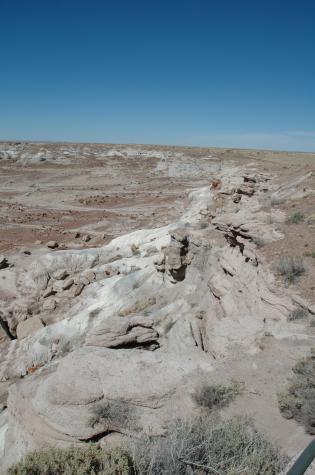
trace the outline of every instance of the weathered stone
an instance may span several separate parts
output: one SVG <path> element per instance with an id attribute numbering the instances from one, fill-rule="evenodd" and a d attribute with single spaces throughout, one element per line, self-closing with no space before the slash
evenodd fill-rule
<path id="1" fill-rule="evenodd" d="M 84 271 L 83 271 L 81 275 L 81 277 L 82 277 L 87 280 L 87 284 L 92 283 L 94 280 L 95 282 L 95 274 L 92 270 L 88 269 Z"/>
<path id="2" fill-rule="evenodd" d="M 175 230 L 170 232 L 171 238 L 181 243 L 187 240 L 187 231 L 183 229 L 179 228 Z"/>
<path id="3" fill-rule="evenodd" d="M 85 286 L 82 282 L 79 282 L 74 285 L 73 285 L 71 290 L 73 298 L 74 297 L 76 297 L 80 295 L 83 290 Z"/>
<path id="4" fill-rule="evenodd" d="M 56 300 L 54 299 L 49 299 L 45 301 L 43 305 L 43 309 L 46 310 L 54 310 L 56 307 Z"/>
<path id="5" fill-rule="evenodd" d="M 313 305 L 308 306 L 308 311 L 313 315 L 315 315 L 315 304 L 311 304 Z"/>
<path id="6" fill-rule="evenodd" d="M 52 241 L 48 241 L 46 245 L 48 248 L 53 249 L 57 248 L 58 247 L 58 243 L 56 241 L 50 240 Z"/>
<path id="7" fill-rule="evenodd" d="M 52 286 L 47 287 L 43 292 L 42 295 L 45 299 L 46 298 L 50 296 L 55 294 L 56 292 Z"/>
<path id="8" fill-rule="evenodd" d="M 237 193 L 235 194 L 234 194 L 232 198 L 233 202 L 237 204 L 238 203 L 241 201 L 242 195 L 238 193 Z"/>
<path id="9" fill-rule="evenodd" d="M 9 265 L 8 261 L 6 257 L 2 255 L 0 255 L 0 269 L 2 269 L 8 267 Z"/>
<path id="10" fill-rule="evenodd" d="M 133 344 L 142 344 L 151 343 L 157 340 L 158 336 L 157 332 L 153 328 L 153 319 L 148 317 L 138 316 L 132 317 L 113 317 L 105 320 L 88 334 L 86 340 L 86 345 L 97 346 L 101 346 L 109 348 L 129 346 Z"/>
<path id="11" fill-rule="evenodd" d="M 243 194 L 248 196 L 252 196 L 255 192 L 255 190 L 254 186 L 250 183 L 244 183 L 244 184 L 240 186 L 237 190 L 238 195 L 239 194 Z"/>
<path id="12" fill-rule="evenodd" d="M 67 270 L 65 269 L 61 269 L 53 273 L 53 278 L 57 280 L 62 280 L 69 276 L 69 274 Z"/>
<path id="13" fill-rule="evenodd" d="M 18 339 L 22 339 L 27 337 L 31 335 L 40 329 L 44 327 L 43 323 L 42 322 L 39 318 L 38 316 L 34 316 L 30 318 L 21 322 L 17 325 L 16 331 L 17 337 Z"/>
<path id="14" fill-rule="evenodd" d="M 71 287 L 74 283 L 74 279 L 70 277 L 68 279 L 64 280 L 63 285 L 62 283 L 62 288 L 63 290 L 67 290 L 71 288 Z"/>

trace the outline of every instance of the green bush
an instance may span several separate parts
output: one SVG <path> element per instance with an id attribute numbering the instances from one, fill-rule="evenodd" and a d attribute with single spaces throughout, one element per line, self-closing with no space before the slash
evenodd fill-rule
<path id="1" fill-rule="evenodd" d="M 287 218 L 286 222 L 289 224 L 298 224 L 304 221 L 304 216 L 301 212 L 297 211 Z"/>
<path id="2" fill-rule="evenodd" d="M 82 447 L 73 447 L 66 449 L 51 448 L 47 450 L 34 452 L 27 455 L 20 462 L 8 469 L 7 475 L 131 475 L 134 473 L 130 457 L 126 453 L 119 449 L 113 449 L 110 451 L 106 451 L 94 444 L 89 444 Z"/>
<path id="3" fill-rule="evenodd" d="M 163 437 L 151 437 L 145 436 L 135 441 L 133 448 L 133 461 L 138 474 L 145 475 L 188 475 L 192 473 L 217 473 L 227 475 L 243 474 L 250 475 L 278 475 L 287 463 L 287 458 L 283 455 L 266 440 L 264 436 L 255 429 L 251 420 L 247 418 L 235 418 L 224 420 L 215 415 L 209 415 L 189 420 L 176 420 L 171 422 L 167 428 L 167 435 Z"/>
<path id="4" fill-rule="evenodd" d="M 288 284 L 294 283 L 300 276 L 304 274 L 306 270 L 302 259 L 301 257 L 283 256 L 278 262 L 277 266 L 277 270 L 279 274 L 283 276 Z"/>
<path id="5" fill-rule="evenodd" d="M 306 257 L 310 257 L 315 258 L 315 251 L 306 251 L 305 253 L 304 251 L 304 256 Z"/>
<path id="6" fill-rule="evenodd" d="M 194 395 L 194 399 L 196 403 L 200 406 L 211 410 L 215 408 L 221 408 L 228 405 L 241 391 L 241 387 L 239 383 L 234 382 L 226 386 L 222 385 L 204 384 L 198 389 Z"/>
<path id="7" fill-rule="evenodd" d="M 287 418 L 293 418 L 304 426 L 307 432 L 314 435 L 315 433 L 315 352 L 312 352 L 310 356 L 299 361 L 293 369 L 294 376 L 292 377 L 286 390 L 278 395 L 278 402 L 280 410 L 283 416 Z"/>
<path id="8" fill-rule="evenodd" d="M 288 315 L 288 321 L 293 321 L 303 319 L 308 317 L 308 312 L 307 310 L 300 307 L 295 309 Z"/>

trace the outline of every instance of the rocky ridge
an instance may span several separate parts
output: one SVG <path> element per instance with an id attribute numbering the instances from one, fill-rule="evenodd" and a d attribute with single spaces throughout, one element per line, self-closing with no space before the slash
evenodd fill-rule
<path id="1" fill-rule="evenodd" d="M 15 297 L 2 307 L 1 319 L 8 326 L 12 339 L 5 354 L 1 354 L 0 381 L 10 384 L 8 400 L 0 416 L 0 447 L 2 469 L 15 461 L 29 451 L 52 444 L 60 447 L 92 441 L 108 444 L 115 435 L 115 441 L 137 433 L 139 425 L 150 433 L 159 434 L 169 417 L 196 410 L 192 395 L 201 380 L 209 379 L 218 362 L 230 358 L 249 357 L 262 351 L 260 342 L 271 333 L 275 339 L 307 339 L 306 329 L 286 320 L 299 301 L 289 290 L 278 285 L 273 275 L 261 259 L 256 241 L 260 237 L 267 242 L 283 238 L 276 225 L 285 219 L 284 214 L 270 207 L 266 210 L 266 200 L 279 199 L 284 195 L 298 198 L 309 192 L 300 188 L 303 176 L 286 187 L 276 188 L 272 176 L 252 168 L 248 170 L 229 164 L 221 167 L 207 187 L 190 192 L 190 205 L 177 222 L 161 228 L 141 230 L 116 238 L 104 247 L 81 250 L 55 250 L 33 261 L 26 271 L 9 269 L 15 279 Z M 122 400 L 137 412 L 138 423 L 128 428 L 104 423 L 93 425 L 89 422 L 93 407 L 101 401 Z"/>

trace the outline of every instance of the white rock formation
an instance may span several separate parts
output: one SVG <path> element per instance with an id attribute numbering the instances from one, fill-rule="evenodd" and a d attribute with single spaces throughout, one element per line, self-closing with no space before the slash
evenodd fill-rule
<path id="1" fill-rule="evenodd" d="M 196 190 L 190 194 L 191 205 L 177 223 L 158 229 L 140 230 L 118 238 L 102 248 L 77 251 L 54 251 L 33 262 L 28 270 L 17 275 L 15 299 L 3 313 L 13 333 L 30 316 L 45 323 L 46 327 L 24 325 L 23 340 L 12 340 L 0 366 L 0 379 L 8 381 L 24 377 L 10 387 L 7 408 L 0 417 L 0 437 L 1 469 L 7 466 L 29 451 L 49 445 L 65 446 L 91 440 L 104 440 L 112 431 L 124 435 L 126 427 L 104 424 L 90 425 L 91 412 L 97 402 L 122 399 L 137 412 L 138 424 L 159 434 L 167 418 L 193 409 L 192 393 L 201 378 L 208 377 L 217 361 L 232 355 L 236 347 L 250 355 L 260 351 L 259 341 L 267 332 L 280 339 L 294 333 L 297 339 L 300 330 L 288 323 L 286 317 L 296 306 L 287 290 L 276 288 L 273 277 L 260 260 L 254 240 L 258 237 L 271 241 L 282 237 L 276 227 L 276 219 L 269 219 L 273 211 L 261 211 L 263 196 L 273 188 L 269 177 L 253 170 L 248 174 L 236 167 L 220 167 L 214 163 L 219 185 Z M 212 160 L 208 159 L 206 169 L 213 170 Z M 138 427 L 128 427 L 129 432 L 136 431 Z M 276 217 L 280 222 L 283 218 L 281 213 Z M 35 332 L 28 336 L 31 326 Z M 18 306 L 25 308 L 18 313 Z"/>

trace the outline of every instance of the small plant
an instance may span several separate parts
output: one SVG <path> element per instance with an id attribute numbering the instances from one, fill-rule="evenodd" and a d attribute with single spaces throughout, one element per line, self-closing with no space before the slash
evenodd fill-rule
<path id="1" fill-rule="evenodd" d="M 266 243 L 266 241 L 261 237 L 257 236 L 252 239 L 252 242 L 259 248 L 263 247 Z"/>
<path id="2" fill-rule="evenodd" d="M 65 449 L 52 448 L 42 451 L 33 452 L 27 455 L 18 463 L 9 468 L 7 472 L 8 475 L 110 475 L 130 475 L 134 474 L 131 460 L 129 455 L 125 452 L 117 448 L 105 451 L 95 444 L 88 444 L 81 447 L 73 447 Z"/>
<path id="3" fill-rule="evenodd" d="M 112 426 L 116 428 L 128 428 L 136 425 L 136 418 L 134 409 L 130 407 L 126 401 L 120 400 L 114 401 L 104 401 L 99 403 L 92 408 L 91 411 L 92 414 L 89 420 L 90 425 L 93 427 L 98 424 L 107 424 L 108 426 Z"/>
<path id="4" fill-rule="evenodd" d="M 200 223 L 200 229 L 205 229 L 209 227 L 209 223 L 204 221 Z"/>
<path id="5" fill-rule="evenodd" d="M 302 308 L 303 307 L 300 307 L 295 309 L 287 316 L 288 321 L 293 321 L 303 319 L 308 317 L 308 312 L 307 310 Z"/>
<path id="6" fill-rule="evenodd" d="M 272 196 L 270 202 L 272 206 L 276 206 L 284 203 L 285 202 L 285 198 L 283 197 L 276 196 Z"/>
<path id="7" fill-rule="evenodd" d="M 298 224 L 304 221 L 304 216 L 301 212 L 297 211 L 298 212 L 295 212 L 290 216 L 287 218 L 286 223 L 289 224 Z"/>
<path id="8" fill-rule="evenodd" d="M 279 408 L 283 416 L 287 418 L 292 418 L 303 425 L 308 433 L 315 435 L 315 353 L 313 352 L 308 357 L 299 361 L 293 369 L 294 376 L 291 379 L 287 389 L 278 395 L 278 400 Z"/>
<path id="9" fill-rule="evenodd" d="M 227 406 L 235 397 L 241 393 L 242 389 L 240 383 L 236 382 L 232 382 L 229 386 L 220 385 L 204 384 L 195 392 L 194 398 L 195 402 L 200 406 L 211 410 L 215 408 L 221 408 Z"/>
<path id="10" fill-rule="evenodd" d="M 283 276 L 288 284 L 294 283 L 297 279 L 299 277 L 304 274 L 306 270 L 302 259 L 301 257 L 283 256 L 279 261 L 277 265 L 277 270 L 279 274 Z"/>
<path id="11" fill-rule="evenodd" d="M 315 259 L 315 251 L 306 251 L 305 253 L 304 251 L 304 256 L 307 257 L 311 257 Z"/>

